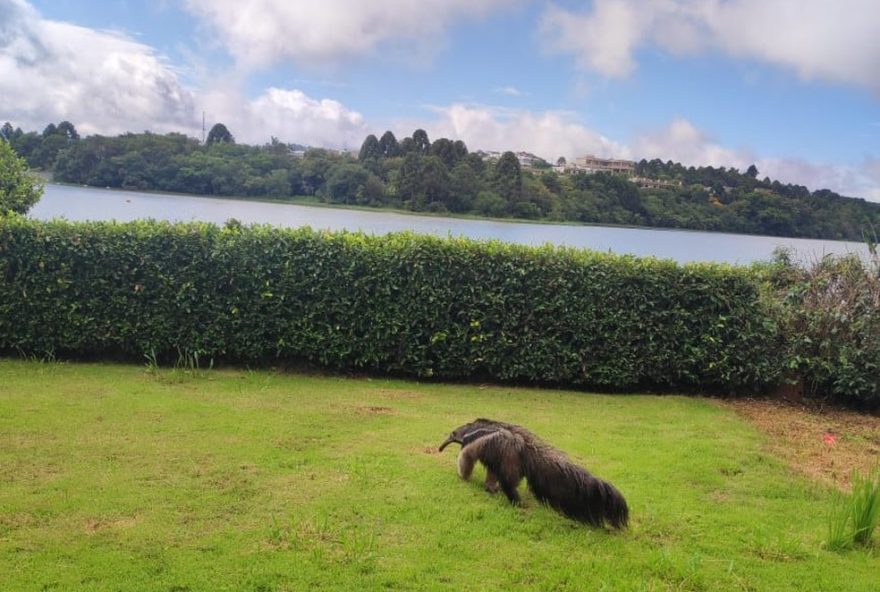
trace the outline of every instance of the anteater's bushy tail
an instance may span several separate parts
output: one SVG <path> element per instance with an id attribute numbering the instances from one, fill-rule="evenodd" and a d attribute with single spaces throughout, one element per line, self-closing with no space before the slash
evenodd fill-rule
<path id="1" fill-rule="evenodd" d="M 629 511 L 627 503 L 621 493 L 611 484 L 592 475 L 581 467 L 562 457 L 558 451 L 538 450 L 531 454 L 525 454 L 524 471 L 528 486 L 535 498 L 571 518 L 596 526 L 601 526 L 606 523 L 615 528 L 625 528 L 628 524 Z"/>

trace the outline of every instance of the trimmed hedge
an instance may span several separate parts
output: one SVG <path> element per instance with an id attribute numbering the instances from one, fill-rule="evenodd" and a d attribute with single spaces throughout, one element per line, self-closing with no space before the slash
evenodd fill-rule
<path id="1" fill-rule="evenodd" d="M 552 247 L 536 248 L 461 239 L 438 239 L 405 233 L 376 237 L 360 234 L 201 224 L 40 222 L 14 216 L 0 220 L 0 351 L 45 355 L 152 357 L 170 362 L 182 355 L 241 363 L 270 364 L 279 359 L 305 360 L 332 368 L 357 369 L 425 377 L 484 378 L 609 389 L 690 389 L 757 390 L 776 383 L 779 374 L 777 327 L 765 302 L 749 269 L 705 264 L 680 266 L 671 262 Z"/>

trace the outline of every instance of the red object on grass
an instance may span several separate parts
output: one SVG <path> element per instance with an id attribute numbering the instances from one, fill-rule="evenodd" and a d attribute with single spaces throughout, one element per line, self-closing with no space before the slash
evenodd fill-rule
<path id="1" fill-rule="evenodd" d="M 825 433 L 823 436 L 823 442 L 827 445 L 832 445 L 837 442 L 838 437 L 830 433 Z"/>

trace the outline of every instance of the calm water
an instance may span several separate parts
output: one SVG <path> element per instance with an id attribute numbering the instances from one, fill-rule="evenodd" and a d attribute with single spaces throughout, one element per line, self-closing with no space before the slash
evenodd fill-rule
<path id="1" fill-rule="evenodd" d="M 149 218 L 177 221 L 203 221 L 221 224 L 231 217 L 246 223 L 263 223 L 284 227 L 310 226 L 315 229 L 348 230 L 377 234 L 406 230 L 440 236 L 463 236 L 478 239 L 497 239 L 502 241 L 530 245 L 551 244 L 670 259 L 680 262 L 711 261 L 743 264 L 769 259 L 777 246 L 791 246 L 802 259 L 818 258 L 827 253 L 867 252 L 866 245 L 850 242 L 796 239 L 687 231 L 537 224 L 472 220 L 401 214 L 382 211 L 362 211 L 178 195 L 156 194 L 54 185 L 47 185 L 42 200 L 31 210 L 31 216 L 38 219 L 65 218 L 72 221 L 91 220 L 111 220 L 126 221 Z"/>

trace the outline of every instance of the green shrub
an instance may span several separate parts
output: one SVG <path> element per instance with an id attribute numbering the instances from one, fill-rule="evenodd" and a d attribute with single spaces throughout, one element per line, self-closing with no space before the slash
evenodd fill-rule
<path id="1" fill-rule="evenodd" d="M 0 216 L 7 215 L 11 213 L 25 214 L 39 201 L 43 192 L 42 182 L 28 171 L 27 161 L 17 155 L 9 143 L 0 136 Z"/>
<path id="2" fill-rule="evenodd" d="M 786 339 L 786 353 L 791 374 L 803 381 L 808 395 L 834 397 L 842 401 L 874 405 L 880 404 L 880 259 L 864 260 L 856 255 L 841 257 L 827 256 L 807 269 L 794 265 L 783 253 L 778 257 L 772 276 L 779 304 L 779 316 L 783 335 Z"/>
<path id="3" fill-rule="evenodd" d="M 183 358 L 265 364 L 281 359 L 299 359 L 329 367 L 447 378 L 475 378 L 574 385 L 605 389 L 761 389 L 778 380 L 776 325 L 749 269 L 715 265 L 686 265 L 561 248 L 537 248 L 400 234 L 376 237 L 359 234 L 200 224 L 40 222 L 13 218 L 0 223 L 0 350 L 44 355 L 119 356 L 166 363 Z"/>

